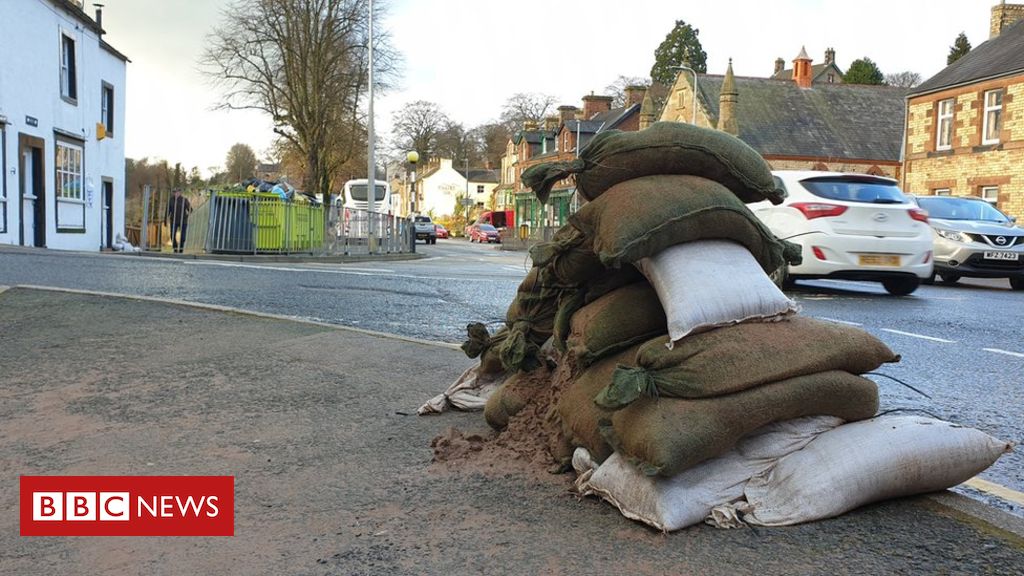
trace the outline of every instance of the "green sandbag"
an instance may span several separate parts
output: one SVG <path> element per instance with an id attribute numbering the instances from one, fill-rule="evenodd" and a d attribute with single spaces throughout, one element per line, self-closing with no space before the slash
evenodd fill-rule
<path id="1" fill-rule="evenodd" d="M 481 323 L 472 323 L 467 326 L 468 339 L 460 346 L 469 358 L 480 358 L 479 374 L 495 374 L 504 370 L 499 353 L 502 344 L 508 336 L 509 332 L 507 326 L 503 326 L 495 334 L 491 335 L 485 325 Z"/>
<path id="2" fill-rule="evenodd" d="M 526 381 L 520 378 L 521 374 L 514 374 L 493 391 L 486 401 L 484 409 L 484 418 L 489 425 L 496 430 L 502 430 L 507 427 L 509 419 L 525 407 L 530 397 L 529 390 L 520 385 L 521 380 Z"/>
<path id="3" fill-rule="evenodd" d="M 618 269 L 605 269 L 603 273 L 576 290 L 566 290 L 560 298 L 554 324 L 554 345 L 558 351 L 564 353 L 568 350 L 567 342 L 571 329 L 571 320 L 574 314 L 586 305 L 617 289 L 639 282 L 646 282 L 644 276 L 631 264 Z"/>
<path id="4" fill-rule="evenodd" d="M 557 403 L 557 410 L 562 429 L 562 434 L 574 448 L 581 446 L 587 449 L 596 461 L 602 461 L 612 454 L 613 450 L 601 433 L 599 424 L 601 420 L 611 418 L 612 412 L 596 405 L 593 401 L 594 395 L 611 381 L 612 374 L 618 364 L 629 364 L 635 356 L 637 347 L 633 347 L 617 354 L 598 361 L 586 369 L 578 372 L 573 381 L 563 386 L 561 395 Z M 563 375 L 570 378 L 573 374 L 564 370 Z"/>
<path id="5" fill-rule="evenodd" d="M 558 302 L 563 290 L 543 287 L 537 279 L 536 268 L 534 268 L 520 286 L 515 299 L 508 308 L 506 315 L 506 323 L 509 329 L 508 335 L 497 351 L 506 370 L 533 370 L 541 365 L 540 348 L 553 334 L 555 316 L 558 309 Z"/>
<path id="6" fill-rule="evenodd" d="M 546 287 L 577 287 L 604 273 L 605 267 L 593 251 L 585 236 L 573 226 L 565 225 L 556 232 L 551 241 L 540 243 L 531 248 L 530 253 L 535 266 L 540 269 L 539 281 Z"/>
<path id="7" fill-rule="evenodd" d="M 602 433 L 611 446 L 638 465 L 644 474 L 671 477 L 707 459 L 721 455 L 733 448 L 739 439 L 760 427 L 775 422 L 813 415 L 830 415 L 850 422 L 872 417 L 878 409 L 878 391 L 874 382 L 842 371 L 831 371 L 774 382 L 733 394 L 702 399 L 644 398 L 612 414 L 610 426 L 602 422 Z"/>
<path id="8" fill-rule="evenodd" d="M 602 358 L 642 343 L 655 336 L 666 334 L 667 321 L 658 295 L 648 282 L 643 281 L 612 291 L 580 309 L 572 318 L 568 349 L 575 357 L 580 367 L 585 367 Z"/>
<path id="9" fill-rule="evenodd" d="M 704 398 L 737 392 L 768 383 L 804 375 L 836 370 L 857 374 L 869 372 L 888 362 L 897 362 L 901 358 L 875 337 L 859 328 L 797 316 L 785 320 L 767 323 L 742 323 L 688 336 L 676 342 L 671 351 L 666 347 L 668 336 L 654 338 L 640 347 L 633 366 L 616 368 L 612 382 L 594 399 L 598 404 L 609 409 L 620 408 L 644 396 L 662 396 L 682 398 Z"/>
<path id="10" fill-rule="evenodd" d="M 592 240 L 592 248 L 606 267 L 616 268 L 654 255 L 671 246 L 699 240 L 721 239 L 734 241 L 746 247 L 768 274 L 772 273 L 785 263 L 799 263 L 801 249 L 798 245 L 778 240 L 766 226 L 722 184 L 699 177 L 680 175 L 659 175 L 639 178 L 617 184 L 597 199 L 586 204 L 570 218 L 571 223 Z"/>
<path id="11" fill-rule="evenodd" d="M 523 171 L 522 182 L 533 190 L 542 203 L 546 204 L 552 185 L 575 173 L 577 190 L 586 199 L 593 201 L 615 184 L 640 177 L 662 174 L 677 174 L 698 176 L 722 183 L 740 200 L 747 203 L 767 200 L 779 205 L 786 195 L 784 190 L 776 187 L 769 166 L 755 150 L 741 140 L 722 131 L 676 122 L 657 122 L 644 130 L 627 132 L 611 130 L 597 134 L 574 161 L 542 164 Z"/>

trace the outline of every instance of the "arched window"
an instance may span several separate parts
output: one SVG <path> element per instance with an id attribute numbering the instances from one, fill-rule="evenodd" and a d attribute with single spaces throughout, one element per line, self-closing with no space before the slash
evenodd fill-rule
<path id="1" fill-rule="evenodd" d="M 867 172 L 867 174 L 875 176 L 885 176 L 885 172 L 876 165 L 873 165 Z"/>
<path id="2" fill-rule="evenodd" d="M 829 167 L 826 164 L 819 162 L 812 167 L 812 170 L 819 171 L 829 171 Z"/>

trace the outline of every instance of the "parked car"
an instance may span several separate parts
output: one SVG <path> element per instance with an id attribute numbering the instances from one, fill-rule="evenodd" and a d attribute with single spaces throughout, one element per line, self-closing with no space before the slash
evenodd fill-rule
<path id="1" fill-rule="evenodd" d="M 449 232 L 444 226 L 439 224 L 435 224 L 436 238 L 441 239 L 449 239 Z"/>
<path id="2" fill-rule="evenodd" d="M 983 199 L 977 198 L 942 196 L 916 196 L 911 199 L 921 208 L 927 211 L 934 236 L 934 265 L 936 275 L 946 283 L 955 283 L 963 277 L 1008 278 L 1013 290 L 1024 290 L 1024 229 L 1015 225 L 1015 218 L 1008 216 Z"/>
<path id="3" fill-rule="evenodd" d="M 781 285 L 800 279 L 827 278 L 881 282 L 886 291 L 895 295 L 907 295 L 916 290 L 922 280 L 931 278 L 933 272 L 932 251 L 932 234 L 926 213 L 901 192 L 895 180 L 871 175 L 813 171 L 773 171 L 776 184 L 788 192 L 783 204 L 775 206 L 766 201 L 750 205 L 751 209 L 778 237 L 801 245 L 803 260 L 800 265 L 783 268 L 775 273 L 775 280 Z"/>
<path id="4" fill-rule="evenodd" d="M 437 237 L 435 226 L 430 217 L 426 215 L 418 215 L 413 217 L 413 222 L 415 237 L 418 240 L 422 239 L 428 244 L 436 244 Z"/>
<path id="5" fill-rule="evenodd" d="M 489 224 L 474 224 L 469 227 L 468 232 L 470 242 L 474 242 L 501 243 L 501 238 L 497 229 L 493 226 Z"/>

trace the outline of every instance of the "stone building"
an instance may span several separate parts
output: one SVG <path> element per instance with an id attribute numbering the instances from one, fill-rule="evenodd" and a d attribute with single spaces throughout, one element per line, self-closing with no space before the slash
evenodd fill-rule
<path id="1" fill-rule="evenodd" d="M 918 194 L 976 196 L 990 201 L 1003 211 L 1020 219 L 1024 218 L 1024 5 L 1000 3 L 992 8 L 989 39 L 908 93 L 903 189 L 908 192 Z"/>
<path id="2" fill-rule="evenodd" d="M 726 131 L 737 136 L 761 154 L 774 169 L 845 171 L 899 177 L 901 169 L 900 154 L 903 126 L 905 89 L 882 86 L 855 85 L 828 81 L 829 71 L 840 73 L 834 62 L 834 50 L 827 51 L 827 64 L 816 69 L 803 48 L 790 71 L 783 70 L 776 64 L 777 73 L 772 78 L 734 77 L 731 60 L 725 75 L 680 73 L 658 118 L 663 121 L 685 122 Z"/>

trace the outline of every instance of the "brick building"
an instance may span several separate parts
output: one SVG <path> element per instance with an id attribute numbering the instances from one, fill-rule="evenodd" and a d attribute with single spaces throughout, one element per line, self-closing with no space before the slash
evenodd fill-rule
<path id="1" fill-rule="evenodd" d="M 1001 4 L 992 7 L 990 39 L 912 90 L 907 97 L 907 116 L 903 189 L 910 193 L 981 197 L 993 203 L 1001 210 L 1020 219 L 1024 218 L 1024 4 Z"/>
<path id="2" fill-rule="evenodd" d="M 553 188 L 546 206 L 540 204 L 529 188 L 524 187 L 521 181 L 522 172 L 532 166 L 547 162 L 570 161 L 576 156 L 578 149 L 584 148 L 596 134 L 608 130 L 635 131 L 654 120 L 653 105 L 645 87 L 632 85 L 626 89 L 624 106 L 612 109 L 613 98 L 609 96 L 588 95 L 583 98 L 583 110 L 567 105 L 558 107 L 559 114 L 545 119 L 543 125 L 528 123 L 510 140 L 502 162 L 501 181 L 497 190 L 501 198 L 494 202 L 498 208 L 515 208 L 517 224 L 528 224 L 533 231 L 543 226 L 562 226 L 579 201 L 574 196 L 575 186 L 571 178 L 558 182 Z"/>
<path id="3" fill-rule="evenodd" d="M 663 121 L 685 122 L 725 131 L 737 136 L 761 154 L 774 169 L 843 171 L 900 177 L 901 165 L 900 155 L 906 90 L 887 86 L 852 85 L 829 80 L 829 74 L 840 73 L 834 62 L 834 50 L 827 50 L 827 64 L 816 68 L 802 48 L 791 70 L 785 71 L 776 62 L 776 73 L 772 78 L 734 77 L 731 60 L 725 75 L 680 73 L 658 118 Z"/>

